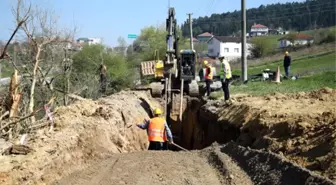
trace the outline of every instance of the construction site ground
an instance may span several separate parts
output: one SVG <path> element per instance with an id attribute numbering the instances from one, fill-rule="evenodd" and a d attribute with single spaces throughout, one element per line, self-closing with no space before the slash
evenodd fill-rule
<path id="1" fill-rule="evenodd" d="M 146 132 L 136 127 L 136 123 L 141 123 L 144 117 L 148 118 L 148 112 L 145 101 L 152 107 L 159 107 L 161 102 L 151 98 L 148 92 L 142 92 L 124 91 L 117 94 L 94 101 L 90 100 L 79 101 L 67 107 L 60 107 L 54 110 L 55 130 L 50 133 L 47 128 L 37 130 L 28 134 L 25 144 L 34 150 L 26 155 L 0 155 L 0 184 L 141 184 L 277 184 L 335 184 L 335 114 L 335 90 L 325 88 L 313 92 L 288 95 L 282 94 L 276 94 L 263 97 L 254 97 L 247 95 L 238 95 L 232 98 L 234 103 L 227 104 L 220 100 L 203 102 L 199 100 L 188 100 L 188 107 L 185 111 L 182 132 L 173 132 L 178 136 L 177 142 L 184 147 L 193 150 L 189 152 L 179 151 L 162 151 L 158 152 L 146 151 L 148 146 Z M 16 144 L 20 138 L 16 138 L 6 143 Z"/>

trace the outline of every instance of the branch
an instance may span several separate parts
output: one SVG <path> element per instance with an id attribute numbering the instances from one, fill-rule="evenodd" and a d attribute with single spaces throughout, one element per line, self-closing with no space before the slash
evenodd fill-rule
<path id="1" fill-rule="evenodd" d="M 10 122 L 1 127 L 0 130 L 2 130 L 7 127 L 13 124 L 15 124 L 21 121 L 33 116 L 38 112 L 42 110 L 44 108 L 41 108 L 36 110 L 30 114 L 20 118 L 18 120 Z"/>
<path id="2" fill-rule="evenodd" d="M 19 29 L 27 20 L 29 16 L 28 14 L 29 14 L 31 6 L 30 6 L 26 14 L 23 19 L 19 21 L 17 20 L 18 22 L 16 28 L 12 34 L 10 38 L 7 42 L 3 50 L 1 55 L 0 56 L 0 60 L 5 58 L 7 49 L 11 41 Z M 19 19 L 19 17 L 16 18 Z"/>
<path id="3" fill-rule="evenodd" d="M 80 96 L 73 94 L 67 94 L 68 97 L 79 100 L 88 100 Z"/>
<path id="4" fill-rule="evenodd" d="M 9 115 L 9 111 L 6 111 L 2 116 L 1 114 L 0 121 L 6 116 Z"/>

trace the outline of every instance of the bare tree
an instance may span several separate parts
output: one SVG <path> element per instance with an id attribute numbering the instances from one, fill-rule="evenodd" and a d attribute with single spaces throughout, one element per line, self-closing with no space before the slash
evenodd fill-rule
<path id="1" fill-rule="evenodd" d="M 18 0 L 16 8 L 13 11 L 16 19 L 17 25 L 21 24 L 21 27 L 28 39 L 29 46 L 31 47 L 32 55 L 31 61 L 25 71 L 25 72 L 29 74 L 30 80 L 29 100 L 28 111 L 29 115 L 34 112 L 35 102 L 35 97 L 36 85 L 37 83 L 50 85 L 47 79 L 51 77 L 51 73 L 52 73 L 58 70 L 53 68 L 62 67 L 56 65 L 55 60 L 56 60 L 53 56 L 54 53 L 58 51 L 62 52 L 67 45 L 65 44 L 73 42 L 69 38 L 71 34 L 66 34 L 64 30 L 59 29 L 56 18 L 51 11 L 42 9 L 37 6 L 31 9 L 29 7 L 28 18 L 25 22 L 21 23 L 22 17 L 22 12 L 25 12 L 26 7 L 22 0 Z M 31 116 L 31 121 L 34 122 L 35 120 L 35 116 Z M 32 67 L 32 70 L 27 68 Z M 23 16 L 27 18 L 27 15 Z M 58 62 L 61 63 L 62 61 Z"/>
<path id="2" fill-rule="evenodd" d="M 25 16 L 19 17 L 18 16 L 16 20 L 17 24 L 16 28 L 13 32 L 10 38 L 7 42 L 5 46 L 4 46 L 0 55 L 0 60 L 5 58 L 8 57 L 7 49 L 11 41 L 14 37 L 23 24 L 26 22 L 29 17 L 29 13 L 30 13 L 31 6 L 29 6 L 29 7 L 26 11 L 24 15 Z"/>

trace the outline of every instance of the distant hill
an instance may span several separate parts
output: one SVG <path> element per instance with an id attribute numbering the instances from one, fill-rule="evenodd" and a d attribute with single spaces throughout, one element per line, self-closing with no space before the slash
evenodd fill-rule
<path id="1" fill-rule="evenodd" d="M 307 0 L 304 2 L 297 2 L 281 4 L 262 5 L 258 8 L 247 9 L 246 16 L 247 14 L 247 33 L 254 23 L 262 24 L 271 28 L 276 28 L 281 27 L 287 30 L 294 30 L 299 31 L 334 26 L 335 24 L 335 0 Z M 241 28 L 241 11 L 236 11 L 219 14 L 213 14 L 209 17 L 200 17 L 193 20 L 193 34 L 195 36 L 204 32 L 209 32 L 214 34 L 223 36 L 237 34 Z M 189 24 L 186 22 L 181 25 L 182 32 L 184 36 L 189 36 Z"/>

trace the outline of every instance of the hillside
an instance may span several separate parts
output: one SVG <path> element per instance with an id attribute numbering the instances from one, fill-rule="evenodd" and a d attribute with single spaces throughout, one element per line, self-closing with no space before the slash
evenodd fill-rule
<path id="1" fill-rule="evenodd" d="M 281 4 L 280 3 L 268 5 L 261 5 L 260 7 L 256 8 L 247 9 L 246 16 L 247 14 L 247 30 L 255 23 L 263 24 L 271 28 L 281 27 L 287 30 L 294 30 L 299 31 L 317 28 L 335 26 L 335 0 L 308 0 L 304 2 L 296 2 Z M 200 17 L 193 20 L 193 34 L 196 35 L 206 32 L 211 32 L 216 35 L 228 35 L 239 32 L 241 25 L 241 11 L 236 11 L 219 14 L 213 14 L 209 17 Z M 186 21 L 181 27 L 184 36 L 189 36 L 189 26 Z"/>

